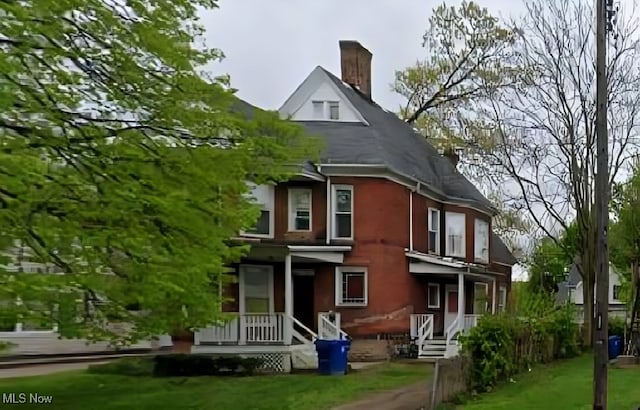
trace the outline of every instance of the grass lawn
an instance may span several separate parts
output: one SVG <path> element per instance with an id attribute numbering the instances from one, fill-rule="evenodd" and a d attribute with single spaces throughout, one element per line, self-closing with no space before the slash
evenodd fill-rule
<path id="1" fill-rule="evenodd" d="M 312 374 L 246 377 L 207 377 L 171 379 L 97 374 L 75 371 L 43 376 L 0 380 L 0 393 L 27 392 L 53 396 L 53 405 L 21 404 L 12 406 L 0 403 L 0 408 L 34 409 L 43 407 L 70 410 L 160 409 L 223 410 L 229 409 L 250 410 L 316 410 L 329 409 L 335 405 L 358 399 L 370 393 L 397 387 L 427 379 L 431 372 L 431 366 L 424 364 L 387 363 L 356 371 L 341 377 L 320 376 Z"/>
<path id="2" fill-rule="evenodd" d="M 535 410 L 543 409 L 548 410 L 586 410 L 592 408 L 592 391 L 593 359 L 591 355 L 585 355 L 579 358 L 549 366 L 542 366 L 534 368 L 530 373 L 514 378 L 515 383 L 510 383 L 498 388 L 494 392 L 481 395 L 479 400 L 470 402 L 457 408 L 467 410 Z M 640 368 L 626 369 L 609 368 L 608 408 L 615 410 L 637 409 L 640 405 Z"/>

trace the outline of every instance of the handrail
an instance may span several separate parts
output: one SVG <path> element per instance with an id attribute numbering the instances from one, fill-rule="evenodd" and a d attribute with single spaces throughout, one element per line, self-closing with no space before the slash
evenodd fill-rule
<path id="1" fill-rule="evenodd" d="M 293 324 L 297 325 L 312 336 L 312 338 L 311 342 L 314 342 L 318 337 L 317 333 L 316 333 L 312 330 L 299 321 L 298 319 L 293 316 L 287 316 L 292 320 Z M 305 340 L 309 340 L 305 338 L 302 335 L 294 329 L 292 329 L 295 336 L 296 335 L 299 340 L 301 336 Z"/>
<path id="2" fill-rule="evenodd" d="M 433 315 L 426 315 L 426 320 L 424 320 L 423 324 L 419 327 L 418 332 L 418 348 L 421 352 L 424 344 L 425 340 L 433 338 Z"/>
<path id="3" fill-rule="evenodd" d="M 334 323 L 325 316 L 324 315 L 320 315 L 320 317 L 321 323 L 329 325 L 330 328 L 336 333 L 336 337 L 338 337 L 338 340 L 344 339 L 348 339 L 349 337 L 347 333 L 345 332 Z M 319 328 L 323 327 L 319 324 Z"/>
<path id="4" fill-rule="evenodd" d="M 453 338 L 453 336 L 460 332 L 460 327 L 458 322 L 460 317 L 456 317 L 456 318 L 448 327 L 446 331 L 447 336 L 446 337 L 446 345 L 448 346 Z"/>

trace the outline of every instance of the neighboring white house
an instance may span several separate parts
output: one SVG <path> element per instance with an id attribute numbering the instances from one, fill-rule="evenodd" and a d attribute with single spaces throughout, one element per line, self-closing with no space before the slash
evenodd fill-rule
<path id="1" fill-rule="evenodd" d="M 569 301 L 577 306 L 580 313 L 580 319 L 582 319 L 582 314 L 584 302 L 583 287 L 582 279 L 574 263 L 571 267 L 567 281 L 558 284 L 559 289 L 556 298 L 557 302 L 561 302 Z M 609 315 L 624 318 L 626 313 L 626 307 L 625 302 L 620 299 L 620 293 L 622 288 L 620 278 L 618 273 L 612 265 L 610 265 L 609 274 Z"/>

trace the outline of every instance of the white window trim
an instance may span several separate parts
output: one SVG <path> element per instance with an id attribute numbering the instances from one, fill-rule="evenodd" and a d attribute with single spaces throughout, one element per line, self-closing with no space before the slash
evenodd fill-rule
<path id="1" fill-rule="evenodd" d="M 366 307 L 368 304 L 368 270 L 366 267 L 344 266 L 337 266 L 335 269 L 335 305 L 342 307 Z M 345 273 L 350 273 L 348 272 L 360 273 L 364 272 L 364 303 L 342 303 L 342 274 Z"/>
<path id="2" fill-rule="evenodd" d="M 433 283 L 429 283 L 427 286 L 427 304 L 429 309 L 439 309 L 441 305 L 440 301 L 441 297 L 440 292 L 440 284 Z M 430 289 L 434 287 L 437 288 L 437 304 L 432 304 L 430 298 L 431 293 Z"/>
<path id="3" fill-rule="evenodd" d="M 244 282 L 245 270 L 247 268 L 254 268 L 265 269 L 268 277 L 269 306 L 269 313 L 274 313 L 274 271 L 273 266 L 269 265 L 257 265 L 243 264 L 239 266 L 238 274 L 239 276 L 239 289 L 238 296 L 239 300 L 238 304 L 239 308 L 239 314 L 246 314 L 245 297 L 245 280 Z"/>
<path id="4" fill-rule="evenodd" d="M 331 121 L 340 121 L 340 101 L 334 100 L 330 100 L 332 101 L 326 101 L 327 120 Z M 331 118 L 331 105 L 334 104 L 337 106 L 338 114 L 337 118 Z"/>
<path id="5" fill-rule="evenodd" d="M 464 213 L 454 212 L 445 212 L 445 229 L 446 237 L 445 235 L 446 241 L 445 246 L 446 256 L 457 257 L 462 258 L 466 257 L 466 216 Z M 461 250 L 461 254 L 453 254 L 449 248 L 449 234 L 448 230 L 449 224 L 449 215 L 462 215 L 463 217 L 462 229 Z"/>
<path id="6" fill-rule="evenodd" d="M 498 300 L 498 312 L 502 312 L 506 310 L 507 298 L 507 290 L 506 286 L 501 286 L 499 287 Z M 502 295 L 504 291 L 504 302 L 502 299 Z"/>
<path id="7" fill-rule="evenodd" d="M 332 210 L 331 215 L 332 225 L 331 234 L 331 238 L 335 240 L 353 240 L 354 236 L 354 189 L 352 185 L 338 185 L 332 185 L 331 200 L 331 204 Z M 349 237 L 339 237 L 336 235 L 337 231 L 337 217 L 336 219 L 337 211 L 337 190 L 349 190 L 351 193 L 351 210 L 350 214 L 351 230 L 350 228 L 351 236 Z"/>
<path id="8" fill-rule="evenodd" d="M 241 236 L 252 238 L 274 239 L 275 223 L 275 186 L 271 185 L 267 185 L 271 192 L 270 199 L 271 197 L 271 203 L 269 204 L 256 203 L 261 206 L 261 211 L 269 211 L 269 234 L 261 234 L 241 231 Z"/>
<path id="9" fill-rule="evenodd" d="M 320 121 L 326 121 L 341 122 L 341 112 L 340 108 L 341 102 L 340 100 L 312 100 L 311 102 L 312 106 L 313 120 Z M 331 116 L 331 104 L 337 104 L 338 110 L 338 118 L 332 119 Z M 315 108 L 316 104 L 321 104 L 322 108 L 322 116 L 319 118 L 315 116 Z"/>
<path id="10" fill-rule="evenodd" d="M 441 231 L 440 210 L 435 208 L 428 208 L 428 226 L 427 247 L 430 254 L 430 248 L 431 244 L 430 243 L 430 235 L 431 231 L 436 232 L 436 241 L 435 254 L 440 254 L 441 238 Z M 432 212 L 436 212 L 438 220 L 438 229 L 433 231 L 432 227 L 432 220 L 431 218 Z"/>
<path id="11" fill-rule="evenodd" d="M 312 189 L 308 188 L 289 188 L 288 193 L 288 232 L 308 232 L 312 231 L 312 218 L 313 198 L 313 194 Z M 308 192 L 309 196 L 309 229 L 295 229 L 295 208 L 293 199 L 295 193 L 299 193 L 302 192 Z"/>
<path id="12" fill-rule="evenodd" d="M 477 218 L 476 218 L 474 222 L 474 260 L 478 262 L 485 263 L 489 263 L 489 236 L 490 238 L 489 231 L 489 224 L 487 221 Z M 481 250 L 478 247 L 479 240 L 478 231 L 478 226 L 483 223 L 486 227 L 486 233 L 485 231 L 486 237 L 484 238 L 486 241 L 486 257 L 483 257 Z"/>

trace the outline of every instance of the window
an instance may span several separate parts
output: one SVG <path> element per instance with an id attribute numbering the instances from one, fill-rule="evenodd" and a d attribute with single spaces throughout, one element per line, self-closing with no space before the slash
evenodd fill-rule
<path id="1" fill-rule="evenodd" d="M 259 218 L 254 226 L 243 233 L 244 234 L 249 236 L 266 237 L 271 237 L 273 233 L 273 215 L 274 193 L 274 187 L 270 185 L 251 186 L 251 195 L 254 199 L 256 203 L 260 205 L 261 211 Z"/>
<path id="2" fill-rule="evenodd" d="M 241 305 L 240 309 L 242 313 L 269 313 L 274 311 L 272 296 L 273 290 L 272 269 L 268 266 L 254 266 L 242 265 L 240 267 Z"/>
<path id="3" fill-rule="evenodd" d="M 324 110 L 324 101 L 314 101 L 312 102 L 313 110 L 313 117 L 316 119 L 322 119 L 325 117 Z"/>
<path id="4" fill-rule="evenodd" d="M 445 214 L 446 218 L 446 255 L 456 257 L 465 257 L 465 214 L 448 212 Z"/>
<path id="5" fill-rule="evenodd" d="M 440 253 L 440 211 L 436 209 L 429 208 L 428 213 L 428 252 L 438 254 Z"/>
<path id="6" fill-rule="evenodd" d="M 433 309 L 440 309 L 440 284 L 433 284 L 429 283 L 427 288 L 428 292 L 427 297 L 428 295 L 428 308 Z"/>
<path id="7" fill-rule="evenodd" d="M 499 290 L 498 307 L 498 311 L 503 313 L 506 309 L 507 301 L 507 288 L 504 286 L 500 286 Z"/>
<path id="8" fill-rule="evenodd" d="M 367 306 L 367 269 L 362 267 L 336 267 L 336 306 Z"/>
<path id="9" fill-rule="evenodd" d="M 475 282 L 474 285 L 474 307 L 473 314 L 483 314 L 487 312 L 488 308 L 488 303 L 489 299 L 488 294 L 488 283 Z"/>
<path id="10" fill-rule="evenodd" d="M 332 227 L 333 239 L 353 239 L 353 187 L 345 185 L 334 185 L 332 194 L 333 220 Z"/>
<path id="11" fill-rule="evenodd" d="M 332 120 L 339 120 L 339 102 L 335 101 L 330 101 L 329 103 L 328 101 L 329 111 L 329 119 Z"/>
<path id="12" fill-rule="evenodd" d="M 312 189 L 302 189 L 296 188 L 289 190 L 289 231 L 311 231 L 311 217 L 312 195 Z"/>
<path id="13" fill-rule="evenodd" d="M 620 295 L 621 289 L 622 287 L 619 285 L 613 285 L 613 300 L 617 300 L 616 301 L 620 300 L 621 294 Z"/>
<path id="14" fill-rule="evenodd" d="M 486 263 L 490 262 L 489 261 L 489 225 L 486 221 L 479 219 L 475 219 L 475 227 L 474 250 L 474 256 L 475 260 Z"/>

